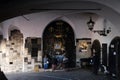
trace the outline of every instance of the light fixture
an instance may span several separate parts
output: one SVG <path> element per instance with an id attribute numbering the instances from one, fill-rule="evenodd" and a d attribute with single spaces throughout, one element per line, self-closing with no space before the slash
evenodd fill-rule
<path id="1" fill-rule="evenodd" d="M 87 23 L 89 30 L 92 31 L 94 27 L 95 22 L 93 20 L 92 22 L 92 17 L 90 17 L 90 19 Z"/>
<path id="2" fill-rule="evenodd" d="M 108 20 L 104 19 L 103 24 L 103 30 L 94 30 L 93 31 L 95 22 L 91 20 L 93 19 L 90 17 L 90 19 L 87 23 L 89 30 L 95 33 L 97 32 L 100 36 L 107 36 L 107 33 L 108 35 L 111 31 L 111 30 L 110 26 L 107 30 L 107 24 L 106 26 L 107 21 Z"/>

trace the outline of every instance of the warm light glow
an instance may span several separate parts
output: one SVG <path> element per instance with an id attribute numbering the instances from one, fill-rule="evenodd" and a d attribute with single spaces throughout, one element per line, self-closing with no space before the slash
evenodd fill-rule
<path id="1" fill-rule="evenodd" d="M 82 41 L 81 43 L 80 41 L 79 47 L 83 50 L 87 50 L 88 46 L 88 45 L 86 41 Z"/>

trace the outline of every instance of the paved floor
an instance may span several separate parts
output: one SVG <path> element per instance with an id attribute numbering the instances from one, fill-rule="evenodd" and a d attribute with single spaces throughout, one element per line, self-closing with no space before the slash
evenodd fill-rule
<path id="1" fill-rule="evenodd" d="M 9 74 L 7 73 L 6 75 L 8 79 L 9 80 L 114 80 L 116 79 L 109 78 L 106 76 L 102 74 L 94 75 L 90 70 L 78 69 L 80 70 L 66 71 L 57 71 L 53 72 L 49 71 L 43 72 L 34 72 L 20 73 L 14 73 L 10 74 L 9 72 Z"/>

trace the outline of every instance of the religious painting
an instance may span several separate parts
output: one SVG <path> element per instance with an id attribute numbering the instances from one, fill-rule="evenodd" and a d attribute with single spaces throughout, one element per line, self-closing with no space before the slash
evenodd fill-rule
<path id="1" fill-rule="evenodd" d="M 83 41 L 79 43 L 79 51 L 87 51 L 88 45 L 86 41 Z"/>
<path id="2" fill-rule="evenodd" d="M 79 51 L 80 52 L 84 52 L 88 51 L 88 49 L 91 43 L 91 39 L 89 38 L 80 38 L 82 39 L 77 39 L 77 47 Z"/>
<path id="3" fill-rule="evenodd" d="M 62 43 L 60 42 L 58 42 L 54 44 L 54 49 L 61 49 Z"/>
<path id="4" fill-rule="evenodd" d="M 78 59 L 81 58 L 87 58 L 91 57 L 91 38 L 79 38 L 81 39 L 77 39 L 76 42 L 76 48 L 77 54 L 76 54 Z"/>

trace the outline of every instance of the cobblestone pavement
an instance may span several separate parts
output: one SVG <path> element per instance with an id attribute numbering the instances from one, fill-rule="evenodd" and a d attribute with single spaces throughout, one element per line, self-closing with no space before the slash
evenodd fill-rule
<path id="1" fill-rule="evenodd" d="M 108 77 L 103 74 L 94 75 L 90 70 L 86 70 L 80 69 L 79 70 L 67 71 L 57 71 L 53 72 L 49 71 L 43 72 L 34 72 L 20 73 L 11 73 L 13 74 L 7 73 L 6 75 L 8 79 L 9 80 L 116 80 L 111 78 L 109 77 Z"/>

